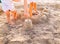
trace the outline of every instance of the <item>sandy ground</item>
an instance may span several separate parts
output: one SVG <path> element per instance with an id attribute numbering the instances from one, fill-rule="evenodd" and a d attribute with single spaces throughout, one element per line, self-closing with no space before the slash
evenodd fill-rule
<path id="1" fill-rule="evenodd" d="M 0 44 L 60 44 L 60 10 L 57 8 L 55 8 L 51 6 L 48 7 L 46 6 L 41 6 L 45 8 L 44 9 L 47 7 L 48 8 L 47 11 L 48 12 L 43 12 L 39 14 L 39 17 L 38 15 L 34 17 L 36 18 L 32 19 L 33 24 L 33 28 L 24 28 L 23 25 L 24 21 L 21 21 L 19 18 L 16 22 L 16 26 L 14 27 L 12 27 L 7 24 L 6 23 L 6 17 L 3 12 L 1 16 L 0 14 Z M 38 5 L 38 12 L 39 10 L 39 13 L 41 8 L 40 7 L 39 9 L 40 5 Z M 41 16 L 42 15 L 44 16 Z"/>

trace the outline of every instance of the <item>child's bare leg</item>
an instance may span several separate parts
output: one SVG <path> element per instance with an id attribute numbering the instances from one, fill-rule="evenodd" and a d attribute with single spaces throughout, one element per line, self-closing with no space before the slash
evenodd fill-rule
<path id="1" fill-rule="evenodd" d="M 9 10 L 5 12 L 7 16 L 7 20 L 8 24 L 13 25 L 15 23 L 10 19 L 11 15 L 10 17 L 10 11 Z"/>
<path id="2" fill-rule="evenodd" d="M 7 17 L 7 22 L 10 23 L 11 23 L 10 16 L 10 11 L 9 10 L 5 12 Z"/>
<path id="3" fill-rule="evenodd" d="M 13 19 L 16 20 L 17 18 L 17 12 L 15 11 L 11 11 L 13 16 Z"/>
<path id="4" fill-rule="evenodd" d="M 37 5 L 34 1 L 33 3 L 33 6 L 35 11 L 37 11 Z"/>
<path id="5" fill-rule="evenodd" d="M 29 10 L 30 16 L 31 17 L 32 17 L 32 13 L 33 5 L 33 1 L 32 3 L 31 1 Z"/>

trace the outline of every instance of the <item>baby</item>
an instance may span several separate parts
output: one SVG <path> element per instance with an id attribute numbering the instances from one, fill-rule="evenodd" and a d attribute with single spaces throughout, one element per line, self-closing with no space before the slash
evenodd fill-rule
<path id="1" fill-rule="evenodd" d="M 16 20 L 17 19 L 17 12 L 16 11 L 13 3 L 13 1 L 15 1 L 15 2 L 19 0 L 1 0 L 2 3 L 2 8 L 4 12 L 6 13 L 6 16 L 7 16 L 7 22 L 8 22 L 8 24 L 15 24 L 12 22 L 10 17 L 11 17 L 11 14 L 12 14 L 13 17 L 13 20 Z M 10 13 L 12 13 L 10 14 Z"/>

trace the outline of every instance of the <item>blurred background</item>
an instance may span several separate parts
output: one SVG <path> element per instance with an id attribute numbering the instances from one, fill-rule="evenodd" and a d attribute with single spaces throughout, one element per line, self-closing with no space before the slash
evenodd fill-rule
<path id="1" fill-rule="evenodd" d="M 14 27 L 14 28 L 10 26 L 7 24 L 6 15 L 3 11 L 2 8 L 1 4 L 1 0 L 0 1 L 0 44 L 60 44 L 60 0 L 36 0 L 37 6 L 38 15 L 34 16 L 33 14 L 33 17 L 31 19 L 33 23 L 33 29 L 28 29 L 30 28 L 26 29 L 24 27 L 24 23 L 23 19 L 25 18 L 21 17 L 24 15 L 24 9 L 23 6 L 24 8 L 23 4 L 24 6 L 24 1 L 22 0 L 19 2 L 14 2 L 14 5 L 17 11 L 17 12 L 19 16 L 17 21 L 16 19 L 16 25 L 13 25 L 17 27 Z M 28 5 L 30 3 L 28 0 Z"/>

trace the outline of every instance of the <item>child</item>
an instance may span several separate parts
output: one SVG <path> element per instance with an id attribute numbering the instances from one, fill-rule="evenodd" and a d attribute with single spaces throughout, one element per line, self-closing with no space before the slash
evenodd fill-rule
<path id="1" fill-rule="evenodd" d="M 10 13 L 12 13 L 13 19 L 16 20 L 17 18 L 17 14 L 15 10 L 15 8 L 13 2 L 14 0 L 1 0 L 2 4 L 2 8 L 3 10 L 6 14 L 7 18 L 7 22 L 10 24 L 15 24 L 11 21 L 11 17 L 10 19 L 11 16 Z M 15 0 L 16 1 L 18 0 Z"/>
<path id="2" fill-rule="evenodd" d="M 36 0 L 29 0 L 30 4 L 29 6 L 30 6 L 29 10 L 30 14 L 30 17 L 32 17 L 32 11 L 34 8 L 34 11 L 38 11 L 37 10 Z"/>

